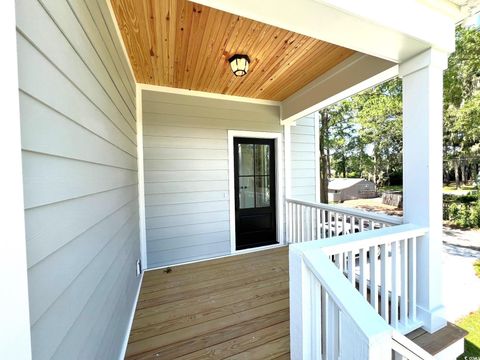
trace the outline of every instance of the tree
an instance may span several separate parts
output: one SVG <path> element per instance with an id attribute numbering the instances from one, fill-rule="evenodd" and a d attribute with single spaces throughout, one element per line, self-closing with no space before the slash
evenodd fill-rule
<path id="1" fill-rule="evenodd" d="M 448 67 L 444 75 L 444 158 L 449 171 L 454 171 L 457 189 L 460 184 L 460 176 L 466 181 L 466 170 L 473 160 L 474 169 L 473 173 L 477 173 L 477 165 L 475 161 L 480 155 L 480 58 L 480 30 L 476 27 L 465 28 L 459 25 L 456 30 L 456 51 L 448 58 Z"/>
<path id="2" fill-rule="evenodd" d="M 352 100 L 357 111 L 355 119 L 359 128 L 359 134 L 363 144 L 370 144 L 372 148 L 372 157 L 373 169 L 370 170 L 373 175 L 373 180 L 377 185 L 381 185 L 389 179 L 390 174 L 396 171 L 401 171 L 402 163 L 402 87 L 400 79 L 396 78 L 354 96 Z"/>

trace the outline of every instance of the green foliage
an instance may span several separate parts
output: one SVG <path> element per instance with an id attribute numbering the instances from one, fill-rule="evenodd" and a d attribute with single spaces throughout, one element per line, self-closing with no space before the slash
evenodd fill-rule
<path id="1" fill-rule="evenodd" d="M 480 55 L 480 32 L 478 28 L 474 27 L 467 28 L 460 26 L 456 28 L 456 51 L 449 57 L 447 69 L 444 76 L 444 159 L 453 159 L 463 157 L 480 156 Z M 456 166 L 453 162 L 450 166 Z"/>
<path id="2" fill-rule="evenodd" d="M 477 259 L 474 263 L 474 269 L 476 276 L 480 278 L 480 259 Z"/>
<path id="3" fill-rule="evenodd" d="M 348 177 L 371 177 L 379 184 L 386 184 L 391 174 L 401 174 L 402 161 L 401 157 L 402 147 L 402 88 L 400 79 L 394 79 L 367 90 L 330 107 L 328 110 L 331 117 L 328 140 L 326 144 L 331 151 L 331 167 L 337 176 Z"/>
<path id="4" fill-rule="evenodd" d="M 476 228 L 480 227 L 480 201 L 476 200 L 475 202 L 452 202 L 448 205 L 446 213 L 445 220 L 449 221 L 453 224 L 459 227 L 466 228 Z"/>
<path id="5" fill-rule="evenodd" d="M 465 352 L 460 356 L 456 359 L 462 359 L 460 360 L 471 358 L 480 357 L 480 308 L 476 311 L 471 313 L 467 316 L 461 319 L 457 323 L 457 325 L 465 330 L 469 333 L 466 338 L 465 343 Z"/>

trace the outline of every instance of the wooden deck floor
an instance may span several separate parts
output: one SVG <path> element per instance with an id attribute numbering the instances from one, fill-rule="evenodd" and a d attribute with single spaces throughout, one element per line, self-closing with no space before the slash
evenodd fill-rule
<path id="1" fill-rule="evenodd" d="M 269 250 L 182 266 L 172 267 L 170 272 L 163 270 L 150 271 L 145 273 L 127 349 L 127 359 L 258 359 L 289 359 L 289 326 L 288 249 L 284 248 Z"/>

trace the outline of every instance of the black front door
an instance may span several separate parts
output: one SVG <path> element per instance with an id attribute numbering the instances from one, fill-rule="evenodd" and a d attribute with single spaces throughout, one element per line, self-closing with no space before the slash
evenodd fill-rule
<path id="1" fill-rule="evenodd" d="M 276 244 L 276 230 L 275 197 L 276 193 L 275 164 L 275 144 L 273 139 L 234 138 L 235 197 L 236 237 L 236 249 L 238 250 L 260 246 Z"/>

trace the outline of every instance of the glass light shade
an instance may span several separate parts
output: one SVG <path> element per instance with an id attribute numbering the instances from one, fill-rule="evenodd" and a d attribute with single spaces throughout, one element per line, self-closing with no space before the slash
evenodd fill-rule
<path id="1" fill-rule="evenodd" d="M 229 60 L 231 69 L 235 76 L 241 77 L 247 74 L 250 60 L 248 56 L 246 55 L 234 54 Z"/>

